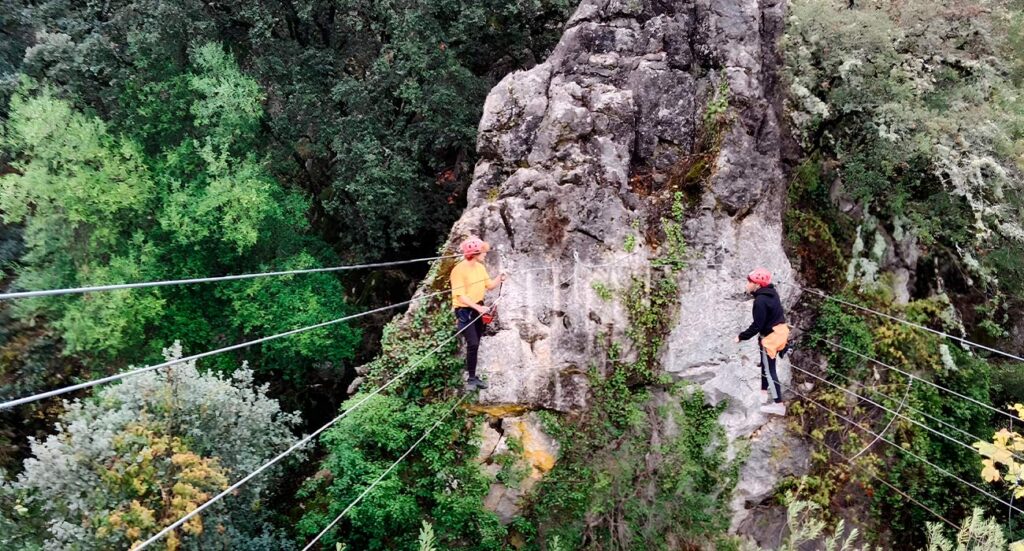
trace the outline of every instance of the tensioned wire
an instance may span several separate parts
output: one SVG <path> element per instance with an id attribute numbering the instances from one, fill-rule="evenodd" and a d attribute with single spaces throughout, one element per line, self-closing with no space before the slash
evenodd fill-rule
<path id="1" fill-rule="evenodd" d="M 868 475 L 878 482 L 888 487 L 906 499 L 917 505 L 934 516 L 938 519 L 944 522 L 956 530 L 960 530 L 960 527 L 918 500 L 914 498 L 893 484 L 870 472 L 865 468 L 854 462 L 855 457 L 852 458 L 847 456 L 826 442 L 820 441 L 825 447 L 846 461 L 853 467 Z"/>
<path id="2" fill-rule="evenodd" d="M 899 451 L 949 477 L 954 479 L 994 501 L 1008 507 L 1013 511 L 1020 513 L 1024 512 L 1010 503 L 974 484 L 939 466 L 925 458 L 895 443 L 884 436 L 862 426 L 858 423 L 823 404 L 805 395 L 790 385 L 784 385 L 780 382 L 779 384 L 788 388 L 798 396 L 834 415 L 853 427 L 873 436 L 895 448 Z"/>
<path id="3" fill-rule="evenodd" d="M 458 257 L 462 255 L 446 255 L 441 256 L 396 261 L 317 268 L 281 271 L 261 272 L 245 274 L 209 277 L 104 285 L 57 289 L 13 292 L 0 294 L 0 300 L 42 297 L 59 295 L 74 294 L 143 288 L 240 280 L 267 277 L 345 271 L 363 269 L 382 268 Z"/>
<path id="4" fill-rule="evenodd" d="M 790 365 L 801 372 L 856 398 L 867 402 L 895 416 L 894 418 L 902 418 L 938 436 L 942 437 L 967 449 L 974 453 L 980 454 L 980 451 L 972 446 L 942 432 L 934 429 L 908 416 L 904 415 L 866 397 L 858 394 L 796 365 L 791 363 Z"/>
<path id="5" fill-rule="evenodd" d="M 427 299 L 438 295 L 451 293 L 450 289 L 423 295 L 401 302 L 328 321 L 256 339 L 185 357 L 179 358 L 113 375 L 76 384 L 0 403 L 0 410 L 6 409 L 20 405 L 87 388 L 159 369 L 247 347 L 285 337 L 333 325 L 372 314 L 394 309 Z M 456 288 L 466 287 L 486 280 L 479 280 Z"/>
<path id="6" fill-rule="evenodd" d="M 443 415 L 408 449 L 384 471 L 353 501 L 343 509 L 341 513 L 309 542 L 301 551 L 308 551 L 325 535 L 335 526 L 392 471 L 404 460 L 464 401 L 467 395 L 464 395 Z M 957 525 L 944 517 L 897 487 L 874 474 L 863 471 L 879 482 L 885 485 L 906 499 L 912 502 L 955 529 L 960 529 Z M 828 444 L 823 442 L 826 447 L 850 463 L 854 467 L 860 469 L 862 468 L 854 463 L 855 458 L 849 458 Z M 898 417 L 914 421 L 872 401 L 867 400 L 871 403 L 894 414 L 894 419 Z M 876 443 L 879 439 L 883 439 L 884 431 L 876 436 Z M 794 365 L 798 369 L 810 375 L 814 375 Z M 822 380 L 830 384 L 835 384 Z M 962 445 L 959 441 L 954 440 Z"/>
<path id="7" fill-rule="evenodd" d="M 405 459 L 439 426 L 461 405 L 469 394 L 464 394 L 457 402 L 430 427 L 423 434 L 415 443 L 383 472 L 325 528 L 312 540 L 304 547 L 302 551 L 307 551 L 339 522 L 352 509 L 367 495 L 394 469 Z"/>
<path id="8" fill-rule="evenodd" d="M 985 440 L 970 432 L 919 409 L 908 404 L 904 407 L 909 411 L 920 415 L 943 426 L 956 431 L 976 441 L 983 441 Z M 874 394 L 895 402 L 896 400 L 894 397 L 874 388 L 853 380 L 849 377 L 837 372 L 835 374 L 852 384 L 856 384 Z M 857 355 L 881 366 L 887 369 L 897 370 L 880 361 L 872 359 L 864 355 L 858 354 Z M 855 353 L 852 350 L 832 342 L 824 339 L 819 340 L 838 347 L 851 353 Z M 908 385 L 914 381 L 928 382 L 917 377 L 910 376 L 908 379 Z M 1024 458 L 1011 450 L 1010 453 L 1016 458 L 1024 462 Z M 818 379 L 822 378 L 806 371 L 794 365 L 798 369 Z M 938 385 L 932 385 L 958 395 L 959 394 Z M 921 424 L 907 417 L 900 415 L 902 417 L 916 424 Z M 981 405 L 998 412 L 1004 413 L 982 403 Z M 874 403 L 862 396 L 858 396 L 862 399 Z M 832 382 L 824 381 L 833 386 L 837 386 Z M 968 397 L 964 397 L 974 402 L 977 402 Z M 848 392 L 845 388 L 843 392 Z M 944 437 L 949 438 L 944 433 Z M 1012 423 L 1013 418 L 1010 415 Z M 924 427 L 931 431 L 932 429 Z M 823 365 L 818 367 L 826 367 Z"/>
<path id="9" fill-rule="evenodd" d="M 438 427 L 465 399 L 467 395 L 465 395 L 432 426 L 401 456 L 394 462 L 380 475 L 352 502 L 312 540 L 301 551 L 307 551 L 326 534 L 367 495 L 394 469 L 416 449 L 420 443 L 428 437 L 430 433 Z M 581 262 L 576 254 L 574 256 L 574 263 L 583 265 L 589 268 L 596 268 L 622 265 L 622 262 L 607 263 L 594 265 L 589 265 Z M 520 269 L 517 273 L 547 269 L 551 268 Z M 575 273 L 559 283 L 568 282 L 576 277 Z M 499 287 L 499 295 L 494 304 L 501 300 L 501 292 Z"/>
<path id="10" fill-rule="evenodd" d="M 260 343 L 290 335 L 323 327 L 370 314 L 395 308 L 442 294 L 449 294 L 453 289 L 449 289 L 416 297 L 407 301 L 334 320 L 231 346 L 134 370 L 124 373 L 23 398 L 0 404 L 1 409 L 89 387 L 165 367 Z M 217 501 L 235 490 L 265 470 L 304 445 L 375 395 L 383 391 L 464 331 L 467 326 L 447 338 L 432 350 L 386 383 L 369 394 L 338 416 L 268 462 L 164 529 L 134 549 L 143 549 L 186 522 Z M 591 268 L 620 265 L 622 262 L 587 266 Z M 521 271 L 551 270 L 555 267 L 543 267 Z M 486 280 L 481 280 L 463 286 L 471 285 Z"/>
<path id="11" fill-rule="evenodd" d="M 792 282 L 779 282 L 779 284 L 788 285 L 809 293 L 817 295 L 825 299 L 855 308 L 865 312 L 921 330 L 973 347 L 984 350 L 1012 359 L 1019 361 L 1024 362 L 1024 357 L 1020 356 L 994 348 L 977 343 L 961 337 L 956 336 L 904 319 L 881 312 L 877 310 L 835 297 L 821 291 L 804 287 Z"/>
<path id="12" fill-rule="evenodd" d="M 1012 421 L 1020 421 L 1009 413 L 998 409 L 985 403 L 956 391 L 915 375 L 911 373 L 875 359 L 835 342 L 818 337 L 811 337 L 835 348 L 839 349 L 885 368 L 891 370 L 918 381 L 953 395 L 1008 418 Z"/>
<path id="13" fill-rule="evenodd" d="M 409 300 L 340 318 L 229 346 L 151 365 L 97 379 L 63 387 L 0 403 L 0 411 L 28 403 L 119 380 L 124 378 L 183 363 L 255 345 L 285 337 L 333 325 L 361 317 L 408 305 L 438 295 L 449 293 L 453 288 L 415 297 Z M 556 269 L 551 266 L 547 267 L 518 270 L 508 273 L 515 273 Z M 587 266 L 593 268 L 618 265 L 621 263 L 610 263 L 601 265 Z M 456 288 L 466 287 L 484 280 L 480 280 Z M 451 258 L 450 256 L 436 258 Z"/>
<path id="14" fill-rule="evenodd" d="M 282 459 L 301 447 L 358 408 L 371 398 L 389 387 L 437 352 L 483 316 L 479 314 L 471 323 L 444 339 L 434 348 L 419 358 L 384 384 L 368 394 L 339 415 L 274 458 L 264 464 L 212 498 L 202 504 L 156 534 L 132 549 L 136 551 L 146 548 L 186 522 L 219 500 L 235 491 L 247 482 L 278 462 Z"/>

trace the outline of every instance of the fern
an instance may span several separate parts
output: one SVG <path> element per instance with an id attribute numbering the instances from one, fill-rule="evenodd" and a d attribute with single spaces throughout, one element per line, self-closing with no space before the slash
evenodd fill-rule
<path id="1" fill-rule="evenodd" d="M 975 508 L 971 517 L 964 521 L 954 541 L 947 537 L 941 525 L 937 523 L 929 523 L 926 531 L 928 543 L 927 551 L 1002 551 L 1007 549 L 1006 539 L 1000 526 L 995 519 L 983 517 L 981 509 Z M 1010 549 L 1017 549 L 1021 542 L 1013 544 Z"/>
<path id="2" fill-rule="evenodd" d="M 435 535 L 431 524 L 424 520 L 422 523 L 421 529 L 419 535 L 419 551 L 437 551 Z"/>

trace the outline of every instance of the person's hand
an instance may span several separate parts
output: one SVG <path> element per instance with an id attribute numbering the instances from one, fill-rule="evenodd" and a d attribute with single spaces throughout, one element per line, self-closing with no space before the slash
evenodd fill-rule
<path id="1" fill-rule="evenodd" d="M 489 307 L 477 305 L 477 309 L 476 307 L 477 312 L 481 315 L 487 314 L 487 313 L 491 311 Z"/>
<path id="2" fill-rule="evenodd" d="M 740 339 L 739 336 L 737 336 L 734 338 L 734 342 L 736 343 L 740 343 Z"/>

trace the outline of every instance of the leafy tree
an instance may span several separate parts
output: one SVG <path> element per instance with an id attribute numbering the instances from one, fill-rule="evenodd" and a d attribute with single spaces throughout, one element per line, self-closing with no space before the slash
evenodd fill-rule
<path id="1" fill-rule="evenodd" d="M 191 70 L 139 92 L 135 100 L 138 128 L 153 132 L 161 140 L 173 135 L 179 140 L 152 151 L 132 136 L 116 133 L 104 122 L 76 111 L 68 101 L 58 99 L 50 88 L 27 82 L 13 100 L 4 145 L 17 156 L 15 173 L 0 177 L 1 207 L 5 221 L 24 223 L 27 249 L 17 284 L 25 288 L 67 287 L 103 283 L 307 267 L 339 262 L 323 243 L 309 235 L 305 214 L 308 204 L 300 194 L 282 187 L 269 173 L 253 137 L 262 117 L 260 86 L 241 73 L 231 57 L 217 45 L 209 44 L 193 49 Z M 155 357 L 161 342 L 169 342 L 179 331 L 188 349 L 201 349 L 343 317 L 349 311 L 338 281 L 328 274 L 289 279 L 251 280 L 222 285 L 147 289 L 21 302 L 18 313 L 23 317 L 46 316 L 63 335 L 66 353 L 79 355 L 98 365 L 114 360 L 145 360 Z M 313 362 L 336 365 L 352 358 L 360 333 L 339 324 L 266 347 L 262 366 L 296 379 Z M 226 357 L 221 365 L 230 369 L 233 360 Z"/>
<path id="2" fill-rule="evenodd" d="M 32 455 L 17 479 L 0 490 L 3 500 L 14 502 L 12 509 L 5 509 L 0 525 L 25 526 L 25 517 L 44 523 L 45 528 L 36 532 L 12 531 L 0 536 L 5 546 L 30 548 L 41 543 L 49 547 L 92 549 L 124 548 L 142 540 L 186 514 L 293 442 L 292 430 L 299 422 L 299 415 L 283 413 L 275 400 L 266 397 L 267 386 L 253 387 L 253 372 L 243 365 L 231 378 L 199 371 L 193 361 L 126 379 L 120 384 L 103 389 L 92 400 L 72 402 L 58 424 L 56 434 L 32 443 Z M 226 504 L 217 504 L 189 521 L 166 541 L 168 548 L 206 549 L 211 546 L 284 548 L 290 545 L 264 523 L 263 503 L 273 474 L 252 480 Z M 169 360 L 182 355 L 178 344 L 164 352 Z"/>
<path id="3" fill-rule="evenodd" d="M 17 85 L 18 73 L 25 49 L 30 40 L 29 25 L 29 18 L 18 0 L 0 0 L 0 33 L 4 38 L 0 43 L 0 114 L 5 114 L 8 100 Z M 0 156 L 0 162 L 4 157 Z"/>
<path id="4" fill-rule="evenodd" d="M 882 2 L 858 2 L 854 8 L 829 0 L 802 0 L 793 4 L 785 46 L 793 116 L 806 148 L 836 160 L 843 193 L 886 221 L 909 228 L 932 253 L 955 259 L 968 274 L 995 290 L 999 276 L 1020 270 L 997 257 L 988 258 L 993 239 L 998 249 L 1019 246 L 1024 240 L 1018 214 L 1024 200 L 1013 181 L 1020 168 L 1020 152 L 1024 146 L 1024 109 L 1014 80 L 1006 76 L 1014 64 L 1014 32 L 1023 17 L 1018 5 L 998 1 L 965 17 L 956 16 L 956 8 L 944 2 L 904 2 L 898 6 Z"/>
<path id="5" fill-rule="evenodd" d="M 329 240 L 347 253 L 376 257 L 413 248 L 433 249 L 456 215 L 455 204 L 470 178 L 477 124 L 486 91 L 506 72 L 535 63 L 557 41 L 562 23 L 576 4 L 567 0 L 530 0 L 525 2 L 392 0 L 387 2 L 302 0 L 291 2 L 264 0 L 215 7 L 199 0 L 121 0 L 100 5 L 62 0 L 47 0 L 30 10 L 33 25 L 43 30 L 25 56 L 24 72 L 60 90 L 60 95 L 95 110 L 123 132 L 148 131 L 147 145 L 175 124 L 167 111 L 139 126 L 138 94 L 172 98 L 181 89 L 160 84 L 187 67 L 191 45 L 211 40 L 235 45 L 242 64 L 266 91 L 268 117 L 257 136 L 270 147 L 275 174 L 284 180 L 298 182 L 316 198 L 313 219 Z"/>
<path id="6" fill-rule="evenodd" d="M 436 534 L 435 547 L 445 549 L 502 549 L 505 530 L 494 515 L 480 506 L 490 486 L 473 460 L 477 451 L 474 435 L 466 416 L 456 414 L 451 416 L 417 447 L 414 456 L 403 462 L 367 495 L 324 540 L 326 544 L 342 541 L 356 549 L 420 549 L 421 543 L 417 538 L 423 519 L 429 519 Z M 376 395 L 324 434 L 323 441 L 330 454 L 321 464 L 321 471 L 307 482 L 298 497 L 307 500 L 307 512 L 297 527 L 306 540 L 316 534 L 361 494 L 363 490 L 412 445 L 452 405 L 442 402 L 421 406 L 394 396 Z M 356 394 L 349 403 L 363 398 Z"/>
<path id="7" fill-rule="evenodd" d="M 1018 58 L 1021 4 L 1013 2 L 992 2 L 961 13 L 949 2 L 833 2 L 829 0 L 801 0 L 792 4 L 784 47 L 792 117 L 805 148 L 814 155 L 808 169 L 802 169 L 790 194 L 799 215 L 786 214 L 790 232 L 808 251 L 849 247 L 852 260 L 846 279 L 862 287 L 860 296 L 877 308 L 891 308 L 892 296 L 863 283 L 886 280 L 863 254 L 880 257 L 887 245 L 877 233 L 872 244 L 867 237 L 881 227 L 898 241 L 913 236 L 924 257 L 917 265 L 916 295 L 940 294 L 930 300 L 913 301 L 898 314 L 920 323 L 954 332 L 966 330 L 975 339 L 997 339 L 1007 334 L 998 326 L 1022 308 L 1017 282 L 1023 265 L 1017 252 L 1024 240 L 1019 213 L 1023 200 L 1017 183 L 1021 169 L 1022 115 Z M 939 375 L 944 385 L 988 404 L 992 366 L 981 358 L 899 326 L 859 318 L 826 305 L 815 335 L 846 341 L 845 345 L 924 377 Z M 937 479 L 933 471 L 892 449 L 883 460 L 887 479 L 945 516 L 966 515 L 982 500 L 952 490 L 953 481 Z M 977 478 L 977 456 L 905 423 L 895 423 L 892 438 L 961 478 Z M 985 434 L 993 423 L 988 411 L 958 401 L 951 403 L 929 388 L 917 387 L 908 394 L 909 405 L 975 434 Z M 892 530 L 892 544 L 922 543 L 926 513 L 884 488 L 875 491 L 875 511 Z M 824 347 L 832 370 L 865 380 L 867 365 Z M 854 219 L 836 209 L 831 200 L 838 195 L 860 206 Z M 870 383 L 895 389 L 902 383 L 885 374 Z M 962 305 L 984 303 L 976 309 Z"/>
<path id="8" fill-rule="evenodd" d="M 327 232 L 345 248 L 359 253 L 435 245 L 423 237 L 444 235 L 457 212 L 453 205 L 468 182 L 472 165 L 476 127 L 487 90 L 503 72 L 531 63 L 556 41 L 560 24 L 574 6 L 563 0 L 535 0 L 522 3 L 402 0 L 383 2 L 348 0 L 333 4 L 326 14 L 321 3 L 311 3 L 305 12 L 298 10 L 285 29 L 277 15 L 263 6 L 248 11 L 260 32 L 250 33 L 256 49 L 266 53 L 254 60 L 259 73 L 282 85 L 271 87 L 289 116 L 272 119 L 275 137 L 289 137 L 304 165 L 300 176 L 316 193 L 328 222 Z M 282 64 L 279 56 L 288 50 L 306 63 L 297 66 Z M 323 84 L 324 67 L 333 67 L 336 77 Z M 316 32 L 310 32 L 309 22 L 317 22 Z"/>

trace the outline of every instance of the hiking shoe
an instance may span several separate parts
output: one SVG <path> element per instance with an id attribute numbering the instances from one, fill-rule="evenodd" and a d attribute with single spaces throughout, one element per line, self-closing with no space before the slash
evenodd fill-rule
<path id="1" fill-rule="evenodd" d="M 786 408 L 785 404 L 781 403 L 773 403 L 769 405 L 760 406 L 760 412 L 772 415 L 785 416 L 786 412 Z"/>
<path id="2" fill-rule="evenodd" d="M 467 380 L 466 387 L 467 390 L 476 390 L 485 389 L 489 386 L 483 381 L 476 377 L 474 377 Z"/>

